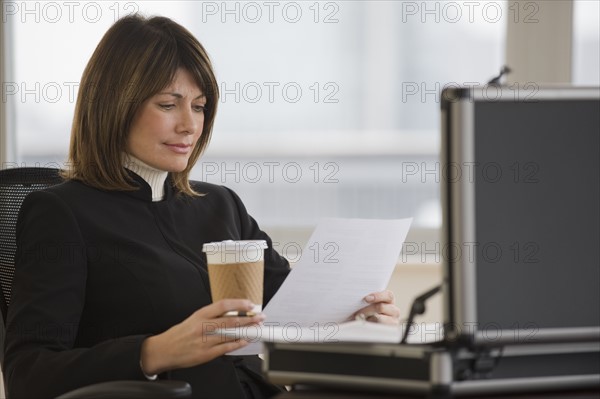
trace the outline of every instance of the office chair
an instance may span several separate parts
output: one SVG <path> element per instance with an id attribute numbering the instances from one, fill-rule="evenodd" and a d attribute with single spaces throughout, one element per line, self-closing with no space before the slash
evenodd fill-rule
<path id="1" fill-rule="evenodd" d="M 18 214 L 22 203 L 28 193 L 52 186 L 63 182 L 58 169 L 25 167 L 0 170 L 0 308 L 2 315 L 0 330 L 0 360 L 3 360 L 7 311 L 10 304 L 12 282 L 15 269 L 16 241 L 16 226 Z M 112 398 L 135 399 L 185 399 L 191 397 L 191 387 L 187 382 L 175 381 L 113 381 L 83 387 L 62 395 L 55 399 L 103 399 Z"/>

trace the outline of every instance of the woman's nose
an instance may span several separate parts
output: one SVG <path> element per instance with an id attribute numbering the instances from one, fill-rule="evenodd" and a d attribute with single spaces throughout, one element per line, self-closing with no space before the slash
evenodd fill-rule
<path id="1" fill-rule="evenodd" d="M 196 133 L 196 132 L 199 127 L 198 119 L 198 115 L 193 112 L 195 111 L 191 110 L 183 110 L 180 115 L 178 122 L 177 132 L 184 134 L 192 134 Z"/>

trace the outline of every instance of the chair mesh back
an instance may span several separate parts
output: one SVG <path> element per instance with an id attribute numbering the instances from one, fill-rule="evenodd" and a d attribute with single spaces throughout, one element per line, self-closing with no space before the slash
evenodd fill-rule
<path id="1" fill-rule="evenodd" d="M 12 282 L 14 276 L 16 248 L 16 226 L 18 214 L 22 203 L 27 194 L 33 191 L 40 190 L 59 183 L 63 181 L 59 174 L 59 169 L 43 168 L 13 168 L 0 171 L 0 295 L 0 305 L 4 322 L 6 318 L 6 313 L 10 302 Z"/>

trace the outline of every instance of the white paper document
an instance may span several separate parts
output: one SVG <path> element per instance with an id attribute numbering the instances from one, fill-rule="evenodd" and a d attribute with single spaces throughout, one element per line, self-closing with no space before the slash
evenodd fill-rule
<path id="1" fill-rule="evenodd" d="M 275 295 L 264 310 L 269 322 L 276 322 L 281 324 L 296 323 L 301 326 L 310 326 L 316 323 L 341 322 L 346 321 L 354 312 L 367 305 L 362 298 L 371 293 L 384 290 L 387 286 L 399 256 L 412 219 L 392 220 L 339 219 L 326 219 L 317 226 L 303 251 L 300 259 Z"/>
<path id="2" fill-rule="evenodd" d="M 363 298 L 369 294 L 384 290 L 387 286 L 400 254 L 410 226 L 412 219 L 386 220 L 356 219 L 324 219 L 317 227 L 303 250 L 301 257 L 275 295 L 263 310 L 267 317 L 261 330 L 242 332 L 250 335 L 257 334 L 253 341 L 272 340 L 271 334 L 292 333 L 292 331 L 325 332 L 316 336 L 318 341 L 339 324 L 346 322 L 358 310 L 368 305 Z M 261 347 L 257 342 L 231 354 L 258 354 Z"/>
<path id="3" fill-rule="evenodd" d="M 234 329 L 226 329 L 220 330 L 221 334 L 237 338 L 243 338 L 251 343 L 247 347 L 229 354 L 234 355 L 250 355 L 262 353 L 262 341 L 285 343 L 335 343 L 342 342 L 365 343 L 400 343 L 406 325 L 388 325 L 359 320 L 354 320 L 341 323 L 327 323 L 301 327 L 294 324 L 289 324 L 282 326 L 271 325 L 267 324 L 260 327 L 253 327 Z M 441 341 L 443 337 L 443 326 L 439 323 L 421 323 L 412 325 L 407 336 L 407 344 L 423 344 Z"/>

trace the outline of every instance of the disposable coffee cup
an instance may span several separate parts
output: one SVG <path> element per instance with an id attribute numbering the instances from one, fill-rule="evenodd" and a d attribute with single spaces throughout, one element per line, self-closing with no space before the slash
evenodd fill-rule
<path id="1" fill-rule="evenodd" d="M 248 299 L 255 305 L 251 312 L 258 313 L 262 312 L 264 273 L 264 249 L 268 248 L 266 240 L 242 240 L 236 241 L 229 240 L 225 241 L 207 243 L 203 245 L 203 251 L 206 255 L 211 292 L 213 302 L 227 298 L 237 298 Z M 238 312 L 229 312 L 225 315 L 239 315 Z"/>

